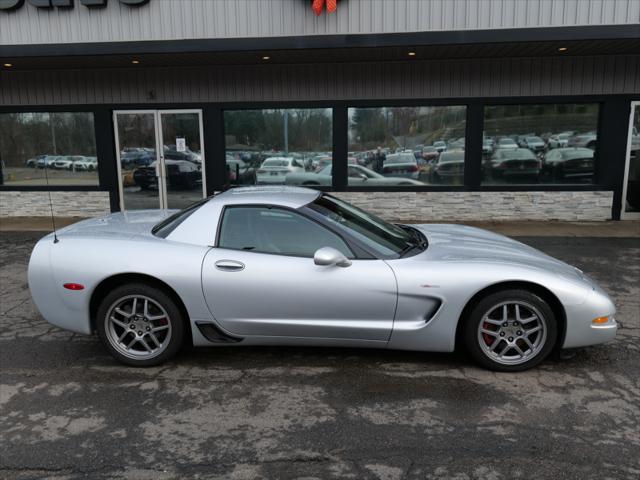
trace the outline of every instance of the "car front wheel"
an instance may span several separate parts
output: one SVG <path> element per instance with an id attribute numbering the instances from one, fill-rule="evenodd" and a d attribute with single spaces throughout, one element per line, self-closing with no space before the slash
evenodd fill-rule
<path id="1" fill-rule="evenodd" d="M 486 296 L 475 305 L 466 321 L 464 331 L 464 341 L 469 352 L 478 363 L 491 370 L 509 372 L 523 371 L 533 367 L 543 361 L 551 352 L 556 342 L 558 331 L 557 322 L 553 311 L 546 301 L 532 292 L 525 290 L 504 290 Z"/>
<path id="2" fill-rule="evenodd" d="M 96 325 L 99 338 L 111 355 L 119 361 L 128 365 L 139 367 L 153 366 L 163 363 L 175 355 L 182 345 L 186 330 L 184 320 L 180 311 L 172 297 L 162 290 L 145 284 L 128 284 L 116 288 L 105 297 L 97 311 Z"/>

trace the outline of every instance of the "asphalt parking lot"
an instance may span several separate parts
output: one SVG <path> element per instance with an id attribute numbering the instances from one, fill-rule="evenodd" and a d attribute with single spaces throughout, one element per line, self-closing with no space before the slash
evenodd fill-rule
<path id="1" fill-rule="evenodd" d="M 30 300 L 26 282 L 26 267 L 32 246 L 41 233 L 1 233 L 0 242 L 0 478 L 215 478 L 492 479 L 528 478 L 571 479 L 637 479 L 640 475 L 640 238 L 522 238 L 527 243 L 583 269 L 615 298 L 622 327 L 615 342 L 578 351 L 570 360 L 550 360 L 534 370 L 518 374 L 495 374 L 475 367 L 462 353 L 448 355 L 407 352 L 298 348 L 215 348 L 187 351 L 167 366 L 142 370 L 122 367 L 104 352 L 96 338 L 79 336 L 50 327 L 38 314 Z"/>

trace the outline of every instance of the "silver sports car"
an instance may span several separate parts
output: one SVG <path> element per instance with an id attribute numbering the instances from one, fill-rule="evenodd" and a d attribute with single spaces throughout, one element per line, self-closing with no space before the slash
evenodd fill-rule
<path id="1" fill-rule="evenodd" d="M 167 361 L 187 342 L 197 346 L 234 345 L 298 345 L 366 347 L 448 352 L 461 345 L 483 366 L 500 371 L 520 371 L 540 363 L 552 350 L 598 344 L 614 338 L 617 327 L 614 304 L 603 290 L 579 270 L 509 238 L 475 228 L 455 225 L 393 225 L 332 196 L 304 188 L 276 186 L 233 189 L 176 212 L 146 211 L 119 213 L 80 222 L 58 231 L 58 242 L 50 233 L 36 244 L 30 260 L 28 278 L 33 300 L 44 317 L 54 325 L 82 334 L 96 333 L 114 358 L 133 366 L 151 366 Z"/>

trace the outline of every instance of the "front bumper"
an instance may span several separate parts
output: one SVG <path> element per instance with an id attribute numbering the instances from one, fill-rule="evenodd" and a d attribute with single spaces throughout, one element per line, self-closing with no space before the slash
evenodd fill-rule
<path id="1" fill-rule="evenodd" d="M 570 348 L 581 347 L 605 343 L 614 339 L 619 325 L 615 319 L 615 307 L 608 295 L 599 289 L 594 289 L 588 296 L 584 303 L 566 308 L 567 324 L 565 339 L 562 348 Z M 609 317 L 606 323 L 593 324 L 592 320 L 599 317 Z"/>

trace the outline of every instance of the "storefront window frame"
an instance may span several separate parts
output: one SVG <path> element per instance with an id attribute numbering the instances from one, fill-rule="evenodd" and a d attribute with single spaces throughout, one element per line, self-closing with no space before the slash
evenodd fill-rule
<path id="1" fill-rule="evenodd" d="M 331 108 L 333 120 L 333 157 L 334 171 L 332 185 L 315 187 L 318 191 L 374 192 L 477 191 L 601 191 L 606 190 L 621 191 L 622 185 L 607 168 L 606 159 L 612 148 L 604 145 L 607 140 L 603 132 L 610 134 L 610 129 L 603 128 L 603 116 L 607 110 L 610 120 L 612 111 L 618 112 L 638 97 L 633 95 L 604 95 L 572 96 L 563 96 L 492 97 L 389 99 L 306 101 L 223 102 L 114 104 L 0 106 L 0 113 L 45 112 L 93 112 L 98 157 L 98 170 L 99 184 L 95 186 L 54 185 L 32 186 L 0 185 L 0 191 L 106 191 L 112 192 L 112 211 L 118 211 L 115 144 L 111 119 L 114 110 L 199 108 L 203 110 L 205 137 L 205 147 L 209 153 L 206 160 L 208 171 L 212 174 L 207 176 L 207 195 L 211 195 L 224 189 L 225 152 L 224 110 L 233 110 Z M 404 106 L 465 106 L 467 114 L 465 140 L 465 169 L 463 185 L 434 185 L 394 187 L 390 188 L 349 186 L 347 182 L 348 132 L 348 108 L 399 107 Z M 598 133 L 594 179 L 593 184 L 557 184 L 481 185 L 482 132 L 484 128 L 484 107 L 489 105 L 556 104 L 580 104 L 599 104 Z"/>
<path id="2" fill-rule="evenodd" d="M 93 115 L 94 136 L 96 148 L 96 155 L 98 159 L 97 167 L 98 183 L 93 185 L 53 184 L 47 185 L 46 181 L 37 185 L 18 185 L 6 184 L 0 185 L 0 191 L 31 191 L 35 192 L 48 191 L 76 191 L 80 192 L 101 191 L 112 191 L 111 184 L 115 183 L 109 179 L 108 172 L 112 162 L 115 170 L 115 156 L 113 162 L 104 148 L 105 144 L 104 140 L 108 135 L 103 123 L 99 121 L 101 111 L 106 111 L 103 106 L 89 105 L 45 105 L 30 106 L 14 106 L 0 107 L 0 114 L 45 113 L 88 113 Z"/>

